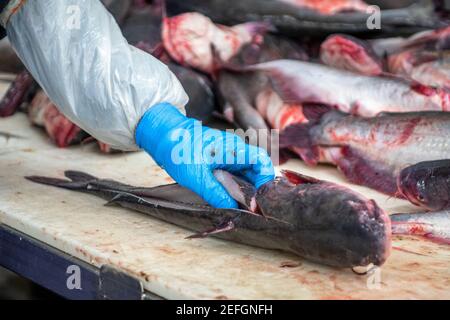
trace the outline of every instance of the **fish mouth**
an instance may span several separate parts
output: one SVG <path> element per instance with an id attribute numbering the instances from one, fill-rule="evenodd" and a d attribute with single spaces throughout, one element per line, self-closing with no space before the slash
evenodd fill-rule
<path id="1" fill-rule="evenodd" d="M 376 241 L 378 241 L 380 248 L 377 254 L 373 257 L 372 262 L 374 266 L 380 267 L 386 262 L 389 257 L 391 253 L 392 247 L 392 233 L 391 220 L 387 212 L 386 212 L 378 206 L 374 200 L 370 200 L 368 206 L 373 213 L 373 217 L 378 217 L 378 222 L 383 228 L 380 235 L 378 235 Z"/>
<path id="2" fill-rule="evenodd" d="M 411 172 L 402 171 L 397 177 L 397 181 L 398 195 L 409 201 L 413 204 L 420 207 L 427 209 L 427 205 L 423 202 L 419 200 L 419 193 L 417 189 L 417 182 L 413 177 Z"/>

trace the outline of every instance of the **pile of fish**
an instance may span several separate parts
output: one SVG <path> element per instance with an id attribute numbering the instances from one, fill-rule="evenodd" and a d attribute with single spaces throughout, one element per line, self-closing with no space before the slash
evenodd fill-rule
<path id="1" fill-rule="evenodd" d="M 248 142 L 271 147 L 270 129 L 279 129 L 282 160 L 298 156 L 308 165 L 329 164 L 336 166 L 349 181 L 372 188 L 390 196 L 406 199 L 427 211 L 422 214 L 399 214 L 389 217 L 373 202 L 342 187 L 290 172 L 257 191 L 237 178 L 217 173 L 228 190 L 242 205 L 242 210 L 215 210 L 179 186 L 167 186 L 151 189 L 136 188 L 78 173 L 67 172 L 70 181 L 33 177 L 33 181 L 97 194 L 110 201 L 200 233 L 252 245 L 288 251 L 313 261 L 339 267 L 352 267 L 370 264 L 381 265 L 390 253 L 390 234 L 414 234 L 445 243 L 450 242 L 450 79 L 450 11 L 445 2 L 422 0 L 417 1 L 309 0 L 184 0 L 124 1 L 104 0 L 116 19 L 129 43 L 153 55 L 168 65 L 181 81 L 189 96 L 188 115 L 203 121 L 221 122 L 220 126 L 248 130 Z M 32 123 L 43 127 L 58 146 L 62 147 L 94 140 L 61 115 L 28 73 L 23 70 L 0 103 L 0 116 L 8 116 L 21 109 L 26 110 Z M 20 66 L 7 44 L 0 44 L 0 50 L 10 55 L 8 67 L 0 60 L 0 70 L 20 70 Z M 100 150 L 112 153 L 111 147 L 99 142 Z M 382 28 L 369 27 L 379 17 Z"/>

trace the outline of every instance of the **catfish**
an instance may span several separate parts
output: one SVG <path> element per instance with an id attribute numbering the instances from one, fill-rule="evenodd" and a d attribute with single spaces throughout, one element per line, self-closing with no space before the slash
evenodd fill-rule
<path id="1" fill-rule="evenodd" d="M 210 206 L 194 193 L 176 184 L 150 188 L 135 187 L 110 180 L 103 180 L 81 172 L 68 171 L 64 174 L 69 180 L 34 176 L 26 179 L 38 183 L 92 194 L 107 200 L 109 205 L 117 205 L 143 213 L 155 218 L 195 232 L 190 239 L 212 236 L 222 239 L 262 248 L 285 251 L 313 262 L 340 268 L 349 268 L 372 265 L 382 266 L 391 252 L 391 228 L 389 216 L 373 201 L 342 186 L 305 176 L 286 170 L 283 176 L 267 183 L 257 190 L 249 183 L 224 171 L 216 171 L 215 176 L 241 205 L 242 209 L 217 209 Z"/>

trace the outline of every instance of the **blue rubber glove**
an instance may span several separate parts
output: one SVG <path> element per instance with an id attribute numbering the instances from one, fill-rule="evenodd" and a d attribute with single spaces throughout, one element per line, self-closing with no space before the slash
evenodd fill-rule
<path id="1" fill-rule="evenodd" d="M 164 168 L 171 177 L 181 185 L 195 192 L 211 205 L 217 208 L 237 208 L 238 204 L 215 178 L 213 174 L 213 170 L 220 169 L 243 176 L 258 188 L 264 184 L 274 179 L 274 169 L 271 160 L 266 151 L 260 148 L 246 144 L 241 138 L 236 135 L 202 126 L 200 122 L 186 117 L 170 104 L 163 103 L 150 108 L 141 119 L 136 130 L 136 142 L 138 146 L 148 152 L 159 165 Z"/>

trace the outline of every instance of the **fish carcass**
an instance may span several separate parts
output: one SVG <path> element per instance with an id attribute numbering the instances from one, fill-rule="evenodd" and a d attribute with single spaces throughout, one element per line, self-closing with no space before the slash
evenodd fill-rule
<path id="1" fill-rule="evenodd" d="M 219 171 L 214 174 L 233 197 L 240 202 L 244 209 L 216 209 L 209 206 L 201 199 L 190 191 L 177 185 L 171 185 L 152 188 L 138 188 L 108 180 L 100 180 L 92 176 L 77 172 L 65 172 L 69 180 L 40 177 L 28 177 L 29 180 L 39 183 L 93 194 L 108 200 L 110 204 L 116 204 L 196 232 L 192 238 L 202 238 L 210 235 L 223 239 L 258 247 L 285 251 L 314 262 L 336 267 L 347 268 L 372 264 L 381 266 L 389 256 L 391 248 L 391 228 L 389 216 L 373 201 L 343 187 L 290 172 L 263 186 L 257 192 L 253 186 L 225 172 Z"/>
<path id="2" fill-rule="evenodd" d="M 405 214 L 394 214 L 390 216 L 391 220 L 393 235 L 402 235 L 421 236 L 440 244 L 450 244 L 450 211 L 446 211 Z"/>
<path id="3" fill-rule="evenodd" d="M 245 70 L 266 72 L 270 76 L 276 89 L 284 101 L 291 103 L 312 103 L 329 105 L 343 112 L 366 117 L 370 117 L 385 112 L 446 111 L 450 111 L 450 93 L 446 90 L 422 85 L 398 78 L 388 77 L 376 77 L 361 75 L 346 71 L 337 69 L 322 65 L 308 62 L 289 60 L 278 60 L 251 66 L 247 66 Z"/>
<path id="4" fill-rule="evenodd" d="M 372 118 L 363 118 L 324 108 L 320 113 L 317 107 L 311 107 L 311 111 L 304 107 L 305 114 L 310 121 L 305 124 L 299 124 L 288 127 L 280 135 L 280 147 L 294 147 L 301 157 L 307 164 L 314 165 L 320 162 L 335 164 L 348 179 L 354 183 L 367 186 L 393 196 L 398 196 L 397 180 L 402 170 L 412 164 L 427 161 L 450 159 L 450 113 L 432 112 L 382 114 Z"/>
<path id="5" fill-rule="evenodd" d="M 345 0 L 337 1 L 279 0 L 243 0 L 239 1 L 219 0 L 186 0 L 182 1 L 176 0 L 167 0 L 167 7 L 170 14 L 175 15 L 188 12 L 198 12 L 210 17 L 214 22 L 227 25 L 231 25 L 253 21 L 265 21 L 274 26 L 277 32 L 291 37 L 320 36 L 336 33 L 363 34 L 408 35 L 425 30 L 435 28 L 442 25 L 439 17 L 435 12 L 433 1 L 425 0 L 401 8 L 381 10 L 380 15 L 382 23 L 382 29 L 368 28 L 367 22 L 370 21 L 374 12 L 372 8 L 365 10 L 366 6 L 362 1 Z"/>

